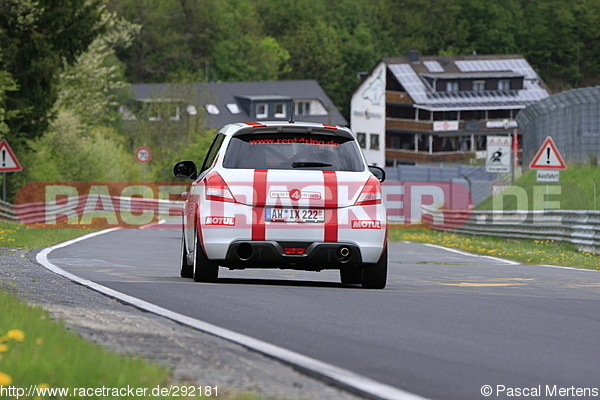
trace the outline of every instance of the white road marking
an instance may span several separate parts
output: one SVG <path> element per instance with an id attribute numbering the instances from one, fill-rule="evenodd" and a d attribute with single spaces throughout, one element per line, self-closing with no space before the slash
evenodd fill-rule
<path id="1" fill-rule="evenodd" d="M 388 400 L 422 400 L 426 398 L 357 374 L 348 370 L 331 365 L 272 344 L 199 320 L 185 316 L 98 284 L 65 271 L 49 261 L 48 256 L 52 251 L 93 237 L 111 232 L 120 228 L 114 228 L 93 233 L 53 246 L 44 249 L 37 254 L 36 259 L 42 266 L 55 273 L 103 294 L 120 300 L 136 307 L 233 342 L 267 355 L 283 362 L 294 366 L 309 376 L 315 377 L 324 381 L 336 384 L 351 392 L 377 399 Z"/>
<path id="2" fill-rule="evenodd" d="M 521 265 L 521 263 L 510 260 L 503 259 L 495 257 L 475 254 L 471 253 L 442 246 L 433 244 L 423 244 L 426 246 L 432 247 L 456 253 L 462 255 L 474 257 L 478 257 L 487 258 L 496 261 L 512 265 Z"/>

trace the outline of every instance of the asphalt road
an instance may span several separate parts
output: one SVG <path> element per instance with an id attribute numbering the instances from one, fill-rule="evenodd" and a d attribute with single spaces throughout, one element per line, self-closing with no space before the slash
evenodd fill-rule
<path id="1" fill-rule="evenodd" d="M 491 385 L 493 398 L 502 398 L 520 392 L 544 398 L 560 389 L 600 389 L 600 272 L 510 264 L 500 260 L 463 254 L 425 245 L 402 243 L 391 243 L 388 285 L 385 290 L 366 290 L 354 285 L 341 285 L 336 271 L 309 272 L 258 270 L 232 271 L 221 269 L 219 283 L 201 284 L 179 277 L 180 231 L 176 229 L 118 230 L 53 251 L 48 258 L 52 263 L 78 276 L 182 314 L 277 345 L 419 395 L 436 399 L 482 399 L 482 386 Z"/>

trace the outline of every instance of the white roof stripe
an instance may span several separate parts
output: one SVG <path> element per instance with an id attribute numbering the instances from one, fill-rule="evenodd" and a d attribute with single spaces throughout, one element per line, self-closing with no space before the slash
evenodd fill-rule
<path id="1" fill-rule="evenodd" d="M 424 61 L 423 63 L 425 66 L 429 71 L 430 72 L 444 72 L 444 69 L 441 64 L 437 61 Z"/>

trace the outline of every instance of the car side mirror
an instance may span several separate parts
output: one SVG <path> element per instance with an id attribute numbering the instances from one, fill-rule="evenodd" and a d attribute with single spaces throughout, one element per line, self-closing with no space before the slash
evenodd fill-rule
<path id="1" fill-rule="evenodd" d="M 386 174 L 384 169 L 380 167 L 373 165 L 369 165 L 368 167 L 370 172 L 381 182 L 384 182 L 386 178 Z"/>
<path id="2" fill-rule="evenodd" d="M 189 179 L 194 180 L 198 177 L 196 164 L 192 161 L 181 161 L 176 163 L 173 168 L 173 172 L 175 177 Z"/>

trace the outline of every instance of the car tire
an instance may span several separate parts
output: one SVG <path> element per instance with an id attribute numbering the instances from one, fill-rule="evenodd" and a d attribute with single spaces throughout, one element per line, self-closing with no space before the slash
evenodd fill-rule
<path id="1" fill-rule="evenodd" d="M 193 278 L 193 265 L 189 265 L 187 255 L 187 248 L 185 242 L 185 238 L 182 232 L 181 250 L 180 271 L 180 276 L 183 278 Z"/>
<path id="2" fill-rule="evenodd" d="M 363 274 L 362 287 L 369 289 L 381 289 L 385 288 L 387 281 L 387 273 L 388 255 L 387 246 L 386 246 L 378 262 L 374 264 L 367 264 L 363 266 Z"/>
<path id="3" fill-rule="evenodd" d="M 194 250 L 193 278 L 195 282 L 216 282 L 218 278 L 218 273 L 219 265 L 216 263 L 208 259 L 199 243 L 198 235 L 196 231 L 194 242 L 195 243 Z"/>
<path id="4" fill-rule="evenodd" d="M 362 269 L 340 269 L 340 275 L 341 283 L 344 284 L 361 284 L 362 282 L 362 273 L 363 273 Z"/>

